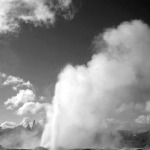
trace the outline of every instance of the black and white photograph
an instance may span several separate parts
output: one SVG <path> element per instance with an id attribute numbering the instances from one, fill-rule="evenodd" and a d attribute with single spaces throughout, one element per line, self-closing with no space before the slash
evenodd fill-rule
<path id="1" fill-rule="evenodd" d="M 148 0 L 0 0 L 0 150 L 150 150 L 150 6 Z"/>

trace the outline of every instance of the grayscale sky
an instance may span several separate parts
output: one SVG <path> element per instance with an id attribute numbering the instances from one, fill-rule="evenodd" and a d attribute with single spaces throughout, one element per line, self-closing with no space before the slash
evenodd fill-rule
<path id="1" fill-rule="evenodd" d="M 60 4 L 60 10 L 53 10 L 57 12 L 54 17 L 48 18 L 44 18 L 47 12 L 39 12 L 42 14 L 36 14 L 42 16 L 42 21 L 26 18 L 27 16 L 32 17 L 32 13 L 36 11 L 36 8 L 29 4 L 28 5 L 24 4 L 15 5 L 11 2 L 10 6 L 7 1 L 0 1 L 0 85 L 0 124 L 7 121 L 10 122 L 15 122 L 19 123 L 24 117 L 28 117 L 32 119 L 39 120 L 45 118 L 45 111 L 47 103 L 51 103 L 54 92 L 55 85 L 57 81 L 58 75 L 67 64 L 78 65 L 86 64 L 91 58 L 94 52 L 92 42 L 95 36 L 104 31 L 106 28 L 115 27 L 124 21 L 130 21 L 136 19 L 143 20 L 146 24 L 150 24 L 150 20 L 149 19 L 150 15 L 147 1 L 133 0 L 73 0 L 70 5 L 68 0 L 68 4 Z M 27 102 L 29 107 L 25 109 L 22 108 Z M 5 25 L 8 23 L 5 19 L 10 19 L 10 25 Z M 12 0 L 17 4 L 18 0 Z M 16 25 L 11 28 L 12 23 Z M 29 110 L 33 108 L 35 109 L 33 111 Z M 30 6 L 28 11 L 27 6 Z M 4 10 L 8 8 L 10 10 Z M 64 13 L 64 9 L 66 9 Z"/>

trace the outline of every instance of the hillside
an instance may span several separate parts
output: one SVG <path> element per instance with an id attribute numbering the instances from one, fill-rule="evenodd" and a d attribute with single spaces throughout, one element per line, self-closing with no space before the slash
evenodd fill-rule
<path id="1" fill-rule="evenodd" d="M 150 147 L 150 130 L 141 130 L 136 132 L 136 133 L 132 131 L 128 130 L 119 130 L 117 131 L 120 136 L 120 140 L 119 145 L 116 145 L 117 150 L 118 149 L 121 149 L 126 147 L 131 148 L 141 148 L 141 149 L 143 148 Z M 6 149 L 1 146 L 0 145 L 0 150 L 15 150 L 15 148 L 17 148 L 21 147 L 22 142 L 24 142 L 23 140 L 18 138 L 19 139 L 14 139 L 19 141 L 15 141 L 15 146 L 14 143 L 10 143 L 8 148 L 10 149 Z M 28 128 L 24 128 L 20 127 L 20 128 L 14 130 L 21 131 L 23 131 L 28 133 L 29 134 L 30 132 L 33 133 L 33 130 Z M 46 150 L 45 148 L 34 146 L 38 148 L 34 148 L 34 150 Z M 11 129 L 7 129 L 7 133 L 9 133 L 9 135 L 15 132 Z M 39 133 L 40 135 L 43 133 L 36 132 L 36 137 Z M 1 133 L 0 136 L 0 140 L 1 138 L 1 136 L 5 133 Z M 111 134 L 110 136 L 112 136 Z M 12 148 L 11 146 L 12 144 Z M 21 129 L 23 130 L 20 130 Z M 31 140 L 30 141 L 31 143 Z"/>

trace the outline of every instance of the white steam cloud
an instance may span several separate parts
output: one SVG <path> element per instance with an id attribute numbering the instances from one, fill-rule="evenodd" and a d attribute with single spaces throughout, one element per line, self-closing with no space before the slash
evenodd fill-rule
<path id="1" fill-rule="evenodd" d="M 65 18 L 71 18 L 73 17 L 73 13 L 69 10 L 69 8 L 72 2 L 71 0 L 0 0 L 0 33 L 15 32 L 19 29 L 21 22 L 29 23 L 33 23 L 35 26 L 39 26 L 43 24 L 47 26 L 54 23 L 56 19 L 56 16 L 59 15 L 63 16 Z"/>
<path id="2" fill-rule="evenodd" d="M 48 120 L 43 136 L 41 145 L 48 148 L 55 150 L 61 147 L 67 148 L 110 147 L 114 146 L 119 140 L 119 138 L 110 138 L 110 133 L 120 128 L 127 129 L 132 126 L 136 127 L 137 123 L 136 118 L 144 113 L 148 115 L 150 112 L 149 106 L 150 93 L 149 95 L 150 83 L 150 29 L 146 24 L 139 20 L 135 20 L 131 22 L 124 22 L 115 29 L 114 28 L 106 30 L 103 34 L 96 36 L 93 42 L 96 50 L 96 54 L 94 54 L 89 62 L 85 65 L 77 66 L 67 65 L 59 75 L 59 78 L 55 88 L 55 94 L 53 100 L 53 109 L 47 112 Z"/>

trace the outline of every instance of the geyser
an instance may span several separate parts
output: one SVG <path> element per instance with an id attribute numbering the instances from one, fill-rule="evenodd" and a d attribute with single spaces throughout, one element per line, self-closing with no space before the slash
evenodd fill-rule
<path id="1" fill-rule="evenodd" d="M 91 59 L 86 65 L 77 66 L 67 65 L 59 75 L 55 89 L 55 93 L 52 104 L 52 109 L 47 112 L 48 121 L 43 134 L 41 145 L 50 149 L 55 150 L 60 147 L 67 148 L 93 148 L 114 147 L 119 143 L 120 137 L 115 131 L 119 129 L 136 129 L 140 124 L 134 121 L 142 114 L 145 116 L 149 114 L 150 110 L 148 106 L 150 98 L 149 90 L 150 88 L 150 29 L 146 24 L 139 20 L 135 20 L 130 22 L 124 22 L 115 29 L 108 29 L 102 34 L 95 37 L 93 42 L 96 52 Z"/>

